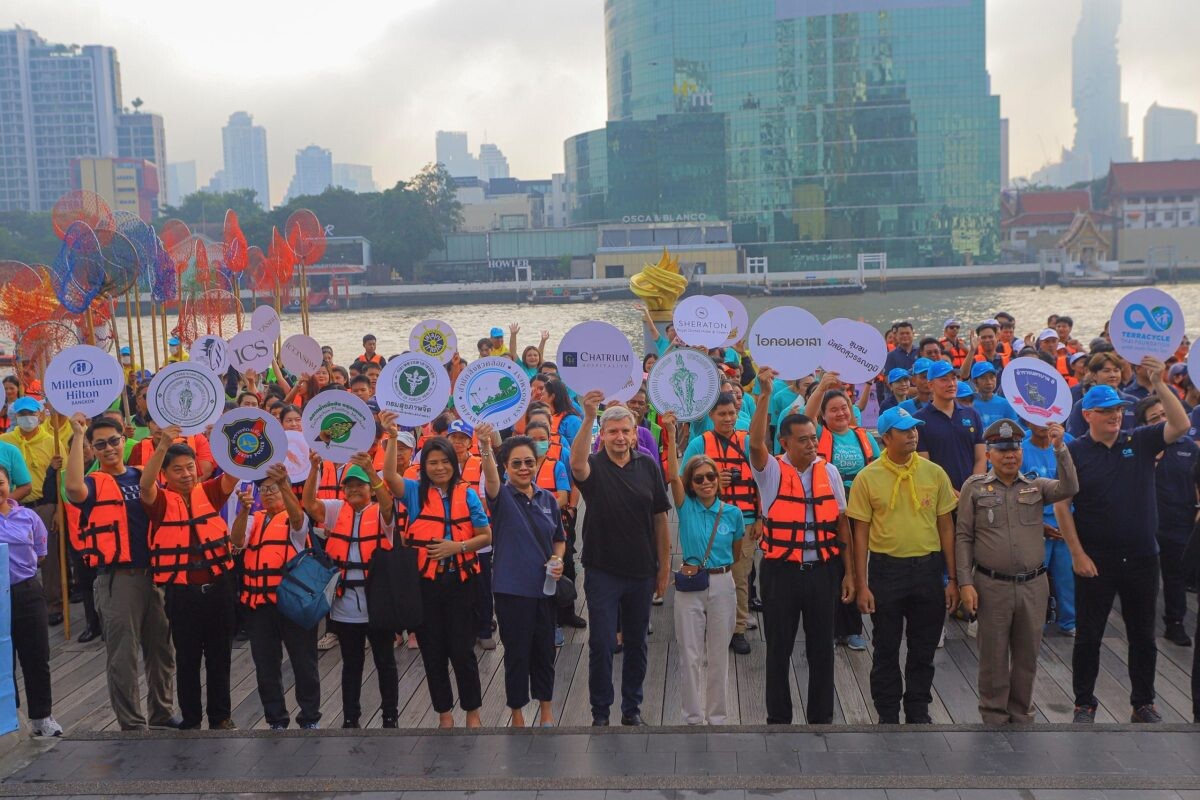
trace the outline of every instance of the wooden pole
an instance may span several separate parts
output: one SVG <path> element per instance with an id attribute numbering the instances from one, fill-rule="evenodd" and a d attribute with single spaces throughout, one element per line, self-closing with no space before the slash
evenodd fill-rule
<path id="1" fill-rule="evenodd" d="M 243 308 L 242 299 L 240 293 L 240 279 L 238 274 L 234 274 L 232 282 L 233 286 L 233 291 L 235 299 L 235 305 L 237 329 L 240 333 L 243 327 Z"/>
<path id="2" fill-rule="evenodd" d="M 57 557 L 59 562 L 60 578 L 60 588 L 62 600 L 64 640 L 69 642 L 71 637 L 71 629 L 70 594 L 68 586 L 68 573 L 65 541 L 68 534 L 62 497 L 65 474 L 65 464 L 57 472 L 56 488 L 58 493 L 55 499 L 55 512 L 58 531 L 57 554 L 48 554 L 48 557 Z M 55 453 L 57 458 L 62 459 L 61 423 L 62 415 L 54 412 L 52 419 Z"/>
<path id="3" fill-rule="evenodd" d="M 307 271 L 305 263 L 301 260 L 300 265 L 301 317 L 303 334 L 309 336 L 309 296 L 307 278 Z"/>
<path id="4" fill-rule="evenodd" d="M 155 372 L 159 371 L 160 365 L 158 339 L 158 311 L 157 306 L 152 297 L 150 308 L 150 315 L 152 331 L 151 345 L 152 345 Z M 139 326 L 140 324 L 140 316 L 139 318 Z"/>
<path id="5" fill-rule="evenodd" d="M 161 324 L 162 326 L 161 337 L 163 352 L 163 365 L 165 366 L 168 361 L 170 355 L 168 343 L 168 322 L 166 302 L 165 301 L 160 305 L 161 313 Z"/>

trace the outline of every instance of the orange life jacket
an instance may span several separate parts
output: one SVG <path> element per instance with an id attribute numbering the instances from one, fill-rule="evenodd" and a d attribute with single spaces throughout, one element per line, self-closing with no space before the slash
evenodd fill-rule
<path id="1" fill-rule="evenodd" d="M 382 361 L 382 357 L 377 353 L 368 357 L 364 350 L 364 353 L 357 358 L 355 361 L 370 364 L 380 364 Z"/>
<path id="2" fill-rule="evenodd" d="M 555 470 L 558 460 L 551 458 L 549 452 L 539 467 L 538 467 L 535 479 L 535 485 L 553 493 L 557 491 L 557 487 L 555 477 Z"/>
<path id="3" fill-rule="evenodd" d="M 998 343 L 995 354 L 1000 359 L 1002 367 L 1007 367 L 1011 357 L 1011 352 L 1002 350 Z M 976 352 L 973 360 L 978 363 L 987 362 L 991 363 L 991 360 L 986 358 L 981 349 Z"/>
<path id="4" fill-rule="evenodd" d="M 244 561 L 240 602 L 252 608 L 276 601 L 276 592 L 283 576 L 284 566 L 296 552 L 291 539 L 288 515 L 285 510 L 269 516 L 265 511 L 255 512 L 247 537 Z"/>
<path id="5" fill-rule="evenodd" d="M 950 355 L 953 365 L 956 369 L 960 368 L 968 355 L 968 351 L 960 338 L 957 345 L 953 344 L 948 338 L 944 337 L 939 340 L 939 345 Z"/>
<path id="6" fill-rule="evenodd" d="M 420 467 L 419 463 L 411 463 L 402 476 L 406 479 L 419 480 L 420 478 Z"/>
<path id="7" fill-rule="evenodd" d="M 757 514 L 758 508 L 758 490 L 752 474 L 751 468 L 744 455 L 747 435 L 746 431 L 734 431 L 732 437 L 727 439 L 718 435 L 715 431 L 710 430 L 703 433 L 704 453 L 715 461 L 719 471 L 730 471 L 733 476 L 729 487 L 723 491 L 723 499 L 737 506 L 741 511 Z"/>
<path id="8" fill-rule="evenodd" d="M 150 558 L 151 570 L 155 583 L 187 584 L 187 571 L 197 569 L 209 569 L 216 577 L 233 568 L 226 523 L 209 501 L 202 484 L 196 484 L 190 495 L 190 511 L 181 494 L 168 489 L 162 489 L 166 503 L 166 510 L 162 521 L 152 526 L 150 542 Z M 193 529 L 198 543 L 195 547 L 191 541 Z"/>
<path id="9" fill-rule="evenodd" d="M 832 461 L 832 457 L 834 445 L 834 436 L 828 426 L 823 426 L 818 442 L 817 449 L 818 457 L 828 462 Z M 854 426 L 850 430 L 854 431 L 864 458 L 864 465 L 871 463 L 874 459 L 873 453 L 874 449 L 868 433 L 860 427 Z"/>
<path id="10" fill-rule="evenodd" d="M 465 464 L 460 465 L 460 473 L 462 481 L 471 486 L 478 486 L 481 476 L 481 459 L 477 456 L 473 455 L 469 455 Z"/>
<path id="11" fill-rule="evenodd" d="M 327 538 L 324 551 L 342 572 L 337 591 L 340 597 L 346 589 L 365 585 L 365 578 L 372 555 L 376 549 L 390 550 L 393 544 L 383 533 L 378 504 L 374 502 L 368 503 L 360 513 L 356 514 L 348 502 L 344 502 L 335 521 L 326 530 Z M 349 561 L 350 544 L 357 540 L 359 547 L 359 560 Z M 346 575 L 348 570 L 362 570 L 365 576 L 361 579 L 347 579 Z"/>
<path id="12" fill-rule="evenodd" d="M 1066 352 L 1057 355 L 1056 360 L 1056 369 L 1065 379 L 1070 387 L 1078 386 L 1078 381 L 1073 375 L 1068 361 L 1070 353 Z"/>
<path id="13" fill-rule="evenodd" d="M 434 579 L 438 573 L 445 569 L 445 563 L 429 557 L 426 549 L 428 545 L 446 538 L 446 529 L 448 524 L 453 542 L 464 542 L 474 537 L 474 527 L 467 501 L 467 484 L 461 481 L 455 485 L 451 494 L 450 515 L 447 519 L 442 495 L 435 487 L 430 487 L 419 514 L 409 522 L 406 539 L 409 544 L 417 547 L 418 571 L 424 579 Z M 453 561 L 461 580 L 465 581 L 480 569 L 474 552 L 454 554 Z"/>
<path id="14" fill-rule="evenodd" d="M 89 567 L 98 568 L 128 563 L 130 558 L 129 525 L 124 496 L 114 477 L 106 473 L 98 471 L 91 474 L 95 487 L 95 501 L 85 517 L 81 509 L 69 502 L 64 504 L 71 544 Z"/>
<path id="15" fill-rule="evenodd" d="M 839 509 L 823 460 L 817 458 L 812 467 L 812 496 L 805 496 L 800 473 L 795 467 L 778 457 L 780 472 L 780 483 L 778 495 L 767 514 L 763 526 L 762 549 L 764 558 L 802 562 L 805 549 L 817 549 L 819 561 L 827 561 L 838 553 L 840 545 L 837 541 Z M 807 522 L 807 510 L 810 505 L 813 509 L 814 522 Z M 805 533 L 811 530 L 814 534 L 814 542 L 805 542 Z"/>
<path id="16" fill-rule="evenodd" d="M 317 498 L 321 500 L 340 500 L 344 499 L 341 482 L 346 466 L 340 466 L 329 461 L 324 461 L 321 465 L 321 469 L 317 489 Z"/>

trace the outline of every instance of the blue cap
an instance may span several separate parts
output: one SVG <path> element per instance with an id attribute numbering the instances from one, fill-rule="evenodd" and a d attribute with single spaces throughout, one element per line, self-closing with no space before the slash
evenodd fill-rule
<path id="1" fill-rule="evenodd" d="M 878 433 L 882 435 L 893 429 L 906 430 L 919 426 L 924 425 L 923 421 L 914 417 L 905 409 L 896 406 L 888 409 L 880 414 L 877 424 Z"/>
<path id="2" fill-rule="evenodd" d="M 131 351 L 129 346 L 122 346 L 119 351 L 119 355 L 131 355 Z"/>
<path id="3" fill-rule="evenodd" d="M 910 372 L 902 368 L 894 368 L 887 373 L 887 382 L 889 385 L 895 383 L 900 380 L 911 378 Z"/>
<path id="4" fill-rule="evenodd" d="M 970 378 L 973 380 L 988 374 L 998 374 L 998 371 L 992 363 L 987 361 L 982 361 L 974 364 L 971 369 Z"/>
<path id="5" fill-rule="evenodd" d="M 973 397 L 976 393 L 970 384 L 960 380 L 957 384 L 956 398 L 962 398 Z"/>
<path id="6" fill-rule="evenodd" d="M 491 328 L 489 336 L 492 338 L 503 337 L 504 333 L 503 328 L 498 327 Z"/>
<path id="7" fill-rule="evenodd" d="M 915 360 L 911 371 L 913 375 L 926 372 L 933 362 L 927 358 L 922 357 Z"/>
<path id="8" fill-rule="evenodd" d="M 1106 385 L 1095 385 L 1083 396 L 1082 405 L 1082 410 L 1105 409 L 1120 406 L 1127 406 L 1131 405 L 1130 401 L 1123 399 L 1115 389 Z"/>
<path id="9" fill-rule="evenodd" d="M 949 363 L 944 361 L 932 361 L 926 372 L 927 379 L 931 381 L 945 376 L 950 375 L 954 372 L 953 366 Z"/>
<path id="10" fill-rule="evenodd" d="M 180 339 L 172 335 L 168 340 L 168 344 L 171 346 L 175 346 L 180 345 Z"/>
<path id="11" fill-rule="evenodd" d="M 13 401 L 11 408 L 14 415 L 27 412 L 38 413 L 42 411 L 42 404 L 35 398 L 27 396 L 22 396 Z"/>
<path id="12" fill-rule="evenodd" d="M 474 431 L 472 426 L 463 420 L 459 419 L 453 421 L 450 425 L 447 431 L 447 436 L 453 434 L 463 434 L 470 437 L 474 435 Z"/>

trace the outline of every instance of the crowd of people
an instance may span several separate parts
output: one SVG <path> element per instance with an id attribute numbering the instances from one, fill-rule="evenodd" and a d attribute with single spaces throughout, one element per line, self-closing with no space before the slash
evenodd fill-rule
<path id="1" fill-rule="evenodd" d="M 1042 331 L 1019 337 L 1014 317 L 1001 311 L 962 338 L 959 320 L 946 320 L 941 336 L 918 337 L 908 320 L 890 326 L 886 364 L 875 382 L 854 386 L 827 372 L 787 381 L 738 345 L 705 350 L 721 374 L 720 391 L 707 415 L 687 423 L 651 404 L 644 384 L 624 403 L 570 390 L 540 344 L 519 348 L 520 325 L 492 329 L 476 343 L 479 356 L 511 357 L 530 377 L 531 403 L 513 428 L 473 427 L 452 406 L 421 428 L 405 428 L 373 399 L 384 359 L 372 334 L 346 368 L 324 347 L 324 365 L 312 374 L 290 375 L 275 362 L 266 374 L 225 374 L 227 405 L 260 407 L 298 431 L 304 404 L 322 392 L 351 391 L 369 404 L 377 420 L 373 446 L 341 465 L 312 454 L 307 478 L 295 482 L 281 463 L 257 482 L 243 482 L 217 468 L 209 438 L 154 421 L 147 406 L 148 373 L 122 349 L 128 394 L 97 418 L 62 417 L 46 407 L 32 376 L 6 378 L 0 437 L 0 543 L 8 544 L 13 643 L 34 735 L 56 736 L 48 628 L 63 623 L 63 604 L 78 598 L 86 611 L 80 643 L 103 638 L 111 708 L 121 729 L 233 729 L 230 678 L 233 644 L 248 639 L 265 719 L 272 729 L 322 725 L 319 651 L 340 648 L 342 728 L 357 728 L 377 712 L 360 703 L 367 646 L 375 665 L 382 727 L 400 725 L 396 647 L 419 648 L 432 706 L 442 727 L 453 727 L 455 706 L 478 728 L 482 696 L 476 650 L 503 646 L 504 691 L 513 726 L 554 726 L 555 656 L 567 626 L 588 630 L 588 688 L 593 726 L 611 724 L 614 654 L 621 652 L 620 722 L 640 726 L 651 610 L 672 592 L 682 719 L 689 725 L 726 724 L 730 659 L 753 651 L 745 632 L 763 622 L 766 723 L 796 721 L 789 686 L 794 645 L 802 625 L 807 673 L 805 722 L 833 723 L 835 647 L 873 651 L 869 692 L 880 723 L 929 723 L 935 658 L 950 614 L 960 615 L 977 641 L 979 713 L 985 724 L 1032 722 L 1038 654 L 1048 627 L 1073 638 L 1074 721 L 1093 722 L 1102 636 L 1118 597 L 1128 645 L 1131 721 L 1161 722 L 1155 703 L 1157 637 L 1188 648 L 1187 591 L 1195 585 L 1200 450 L 1189 436 L 1200 421 L 1200 393 L 1186 372 L 1186 343 L 1168 364 L 1150 357 L 1131 365 L 1118 355 L 1104 332 L 1083 347 L 1066 316 L 1052 317 Z M 1073 386 L 1074 409 L 1064 425 L 1023 422 L 999 389 L 999 375 L 1022 358 L 1042 359 Z M 411 631 L 373 624 L 368 594 L 376 552 L 412 546 L 422 619 Z M 307 628 L 280 612 L 275 601 L 290 559 L 310 548 L 323 551 L 340 572 L 328 619 Z M 668 325 L 642 361 L 644 371 L 681 342 Z M 294 676 L 295 718 L 284 695 L 284 651 Z M 60 591 L 59 549 L 69 550 L 69 598 Z M 1193 661 L 1194 714 L 1200 723 L 1200 664 Z M 447 365 L 453 379 L 467 362 L 457 354 Z M 1164 607 L 1161 632 L 1156 620 L 1160 582 Z M 531 701 L 538 701 L 536 721 L 523 716 Z M 171 360 L 188 358 L 176 339 Z"/>

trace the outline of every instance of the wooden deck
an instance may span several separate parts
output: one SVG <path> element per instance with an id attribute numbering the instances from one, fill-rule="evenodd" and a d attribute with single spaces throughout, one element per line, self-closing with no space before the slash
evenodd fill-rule
<path id="1" fill-rule="evenodd" d="M 54 715 L 68 732 L 118 730 L 108 703 L 103 642 L 63 642 L 61 625 L 51 630 Z M 932 718 L 935 723 L 979 724 L 976 684 L 978 650 L 975 640 L 966 635 L 966 623 L 952 619 L 948 625 L 945 648 L 936 653 Z M 673 630 L 672 589 L 665 605 L 653 609 L 643 716 L 649 724 L 681 725 L 678 649 Z M 566 629 L 567 640 L 557 654 L 554 710 L 559 726 L 589 725 L 587 631 Z M 1069 722 L 1073 712 L 1070 663 L 1073 640 L 1055 631 L 1044 638 L 1035 693 L 1038 722 Z M 1102 653 L 1096 694 L 1101 702 L 1096 722 L 1127 722 L 1129 713 L 1126 643 L 1120 617 L 1113 613 Z M 877 721 L 869 690 L 870 652 L 853 652 L 838 646 L 835 664 L 835 723 L 865 724 Z M 746 633 L 754 648 L 748 656 L 731 656 L 730 724 L 764 724 L 764 644 L 758 630 Z M 1160 639 L 1157 680 L 1158 708 L 1166 722 L 1192 722 L 1190 683 L 1192 651 Z M 419 652 L 400 644 L 395 652 L 399 666 L 400 728 L 436 728 L 437 716 L 431 708 Z M 237 642 L 234 648 L 231 682 L 234 721 L 242 729 L 267 728 L 257 693 L 249 643 Z M 503 645 L 492 651 L 477 650 L 484 698 L 482 716 L 484 726 L 507 725 L 502 662 Z M 337 648 L 320 653 L 323 727 L 340 727 L 340 652 Z M 367 727 L 380 727 L 379 694 L 372 659 L 367 658 L 361 701 Z M 808 684 L 802 642 L 795 648 L 793 696 L 798 722 L 802 722 L 803 688 Z M 284 672 L 289 708 L 295 713 L 290 667 L 285 659 Z M 1189 631 L 1196 612 L 1196 596 L 1189 595 Z M 618 703 L 621 655 L 614 662 Z M 82 624 L 82 608 L 72 606 L 72 618 Z M 525 719 L 537 720 L 532 703 Z M 455 710 L 457 724 L 463 723 L 462 712 Z M 870 619 L 864 618 L 867 634 L 870 639 Z"/>

